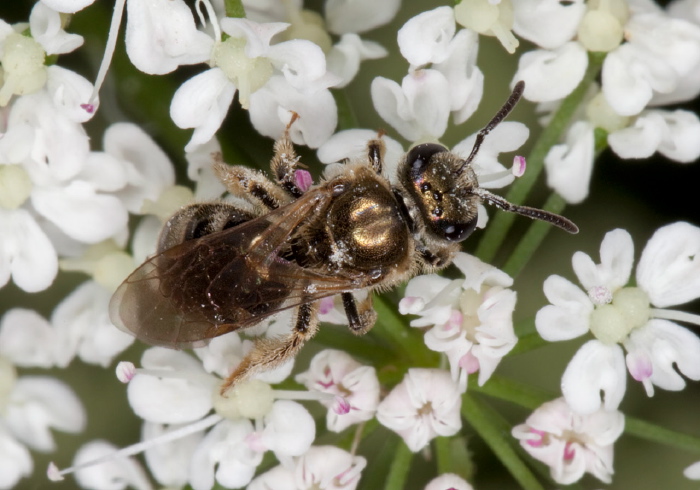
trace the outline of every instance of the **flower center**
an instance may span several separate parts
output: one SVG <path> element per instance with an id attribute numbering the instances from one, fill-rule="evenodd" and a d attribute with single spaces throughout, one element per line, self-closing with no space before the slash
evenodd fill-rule
<path id="1" fill-rule="evenodd" d="M 620 343 L 627 337 L 632 330 L 645 324 L 650 317 L 651 311 L 648 295 L 641 289 L 635 287 L 621 288 L 613 294 L 612 303 L 597 306 L 590 316 L 590 330 L 597 339 L 607 344 Z"/>
<path id="2" fill-rule="evenodd" d="M 459 4 L 454 7 L 455 17 L 456 22 L 481 34 L 495 36 L 509 53 L 513 54 L 520 43 L 511 31 L 514 22 L 513 9 L 511 0 L 503 0 L 496 2 L 489 0 L 462 0 Z"/>
<path id="3" fill-rule="evenodd" d="M 0 165 L 0 208 L 9 209 L 17 209 L 25 202 L 30 195 L 32 188 L 32 183 L 29 176 L 22 166 L 18 165 Z"/>
<path id="4" fill-rule="evenodd" d="M 588 8 L 578 28 L 578 40 L 588 51 L 601 52 L 608 52 L 618 47 L 623 40 L 624 36 L 623 26 L 628 16 L 626 2 L 618 0 L 595 0 L 588 3 Z"/>
<path id="5" fill-rule="evenodd" d="M 291 25 L 284 33 L 284 37 L 289 40 L 296 39 L 308 40 L 321 47 L 324 53 L 328 53 L 331 49 L 333 44 L 331 37 L 325 27 L 325 23 L 323 17 L 317 13 L 306 9 L 298 10 L 291 8 L 289 11 L 289 20 Z M 291 2 L 286 2 L 288 6 Z"/>
<path id="6" fill-rule="evenodd" d="M 233 420 L 242 418 L 255 419 L 261 418 L 271 411 L 274 400 L 274 394 L 270 385 L 259 380 L 253 379 L 237 385 L 224 396 L 220 395 L 220 386 L 216 386 L 213 396 L 213 403 L 214 409 L 219 415 Z"/>
<path id="7" fill-rule="evenodd" d="M 18 33 L 12 33 L 5 38 L 3 44 L 3 54 L 0 60 L 4 73 L 3 85 L 0 89 L 0 107 L 5 107 L 13 94 L 20 95 L 30 94 L 39 90 L 43 87 L 47 79 L 47 73 L 44 64 L 46 54 L 40 44 L 30 37 L 24 36 Z"/>
<path id="8" fill-rule="evenodd" d="M 273 67 L 269 59 L 263 57 L 249 58 L 245 53 L 246 39 L 236 38 L 230 38 L 225 41 L 217 44 L 214 49 L 211 61 L 212 65 L 221 68 L 229 79 L 235 85 L 239 92 L 239 101 L 244 109 L 249 109 L 249 96 L 266 84 L 273 73 Z"/>

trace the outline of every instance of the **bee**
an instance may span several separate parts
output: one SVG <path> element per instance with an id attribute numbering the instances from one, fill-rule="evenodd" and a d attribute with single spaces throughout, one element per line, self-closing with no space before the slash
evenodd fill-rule
<path id="1" fill-rule="evenodd" d="M 573 234 L 579 229 L 567 218 L 539 209 L 516 205 L 479 187 L 478 180 L 471 164 L 486 136 L 510 113 L 522 95 L 525 83 L 519 82 L 503 107 L 478 134 L 470 155 L 466 159 L 435 143 L 414 145 L 401 159 L 395 176 L 386 176 L 383 164 L 385 147 L 380 135 L 367 143 L 366 158 L 341 164 L 320 182 L 305 189 L 294 176 L 300 163 L 289 138 L 289 125 L 283 137 L 276 142 L 270 166 L 274 181 L 258 171 L 217 162 L 214 169 L 230 194 L 253 206 L 245 206 L 224 202 L 197 203 L 182 208 L 163 226 L 156 253 L 135 271 L 119 286 L 110 303 L 110 318 L 115 325 L 150 344 L 180 349 L 201 346 L 214 337 L 253 326 L 284 310 L 295 309 L 289 335 L 256 340 L 253 348 L 222 384 L 222 394 L 252 374 L 273 368 L 293 357 L 318 330 L 318 300 L 340 294 L 351 332 L 360 335 L 371 329 L 378 317 L 372 306 L 372 292 L 386 290 L 418 274 L 431 272 L 448 266 L 461 244 L 476 228 L 478 203 L 486 202 L 501 209 L 548 222 Z"/>

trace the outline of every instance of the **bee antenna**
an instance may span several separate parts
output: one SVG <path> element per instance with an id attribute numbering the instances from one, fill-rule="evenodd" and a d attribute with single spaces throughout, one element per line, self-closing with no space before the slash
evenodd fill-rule
<path id="1" fill-rule="evenodd" d="M 550 223 L 569 233 L 574 234 L 579 233 L 579 228 L 571 221 L 564 217 L 541 209 L 524 206 L 516 205 L 509 202 L 503 198 L 488 191 L 482 188 L 477 187 L 472 192 L 480 197 L 484 201 L 497 207 L 502 210 L 515 213 L 535 219 Z"/>
<path id="2" fill-rule="evenodd" d="M 525 85 L 524 81 L 518 81 L 508 99 L 497 113 L 487 125 L 483 128 L 478 133 L 473 147 L 470 154 L 455 173 L 459 175 L 463 172 L 467 165 L 469 165 L 478 152 L 486 136 L 501 122 L 505 119 L 514 108 L 522 96 Z"/>

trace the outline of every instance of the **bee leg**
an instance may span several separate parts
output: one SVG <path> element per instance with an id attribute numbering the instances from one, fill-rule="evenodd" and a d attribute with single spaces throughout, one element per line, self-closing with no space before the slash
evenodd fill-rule
<path id="1" fill-rule="evenodd" d="M 274 368 L 295 356 L 307 340 L 314 336 L 318 329 L 317 308 L 313 303 L 304 303 L 297 308 L 297 319 L 293 330 L 290 335 L 282 337 L 257 339 L 252 349 L 225 381 L 221 388 L 222 396 L 230 389 L 253 374 Z"/>
<path id="2" fill-rule="evenodd" d="M 341 294 L 341 296 L 345 312 L 348 319 L 350 330 L 357 335 L 362 335 L 369 331 L 374 325 L 377 318 L 377 313 L 373 308 L 371 292 L 366 297 L 358 303 L 352 293 L 347 292 Z"/>
<path id="3" fill-rule="evenodd" d="M 214 170 L 219 178 L 224 184 L 231 195 L 245 200 L 259 207 L 269 210 L 273 210 L 290 201 L 289 196 L 279 187 L 272 182 L 259 171 L 240 166 L 230 166 L 222 162 L 218 162 L 214 164 Z"/>
<path id="4" fill-rule="evenodd" d="M 386 151 L 386 146 L 384 142 L 381 138 L 384 132 L 380 131 L 377 138 L 369 141 L 367 146 L 368 158 L 373 170 L 379 175 L 383 174 L 382 173 L 383 162 Z"/>
<path id="5" fill-rule="evenodd" d="M 270 164 L 271 170 L 276 179 L 279 186 L 293 198 L 297 198 L 301 196 L 305 190 L 304 183 L 300 182 L 297 166 L 305 166 L 299 163 L 299 158 L 294 149 L 289 133 L 290 128 L 294 122 L 298 119 L 298 115 L 293 112 L 293 117 L 287 126 L 282 137 L 274 143 L 274 154 Z"/>

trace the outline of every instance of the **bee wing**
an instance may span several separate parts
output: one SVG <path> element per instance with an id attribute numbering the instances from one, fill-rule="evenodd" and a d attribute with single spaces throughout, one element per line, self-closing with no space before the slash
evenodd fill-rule
<path id="1" fill-rule="evenodd" d="M 126 279 L 115 293 L 110 303 L 110 318 L 117 327 L 150 344 L 176 348 L 203 346 L 210 339 L 228 332 L 257 324 L 266 317 L 296 305 L 362 286 L 364 280 L 359 277 L 328 276 L 312 272 L 279 257 L 278 253 L 296 227 L 308 216 L 325 208 L 332 198 L 329 190 L 317 189 L 305 194 L 299 199 L 268 214 L 223 231 L 185 242 L 149 259 Z"/>

